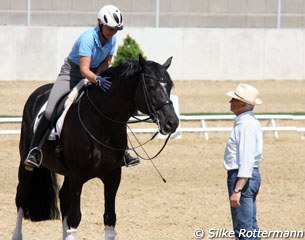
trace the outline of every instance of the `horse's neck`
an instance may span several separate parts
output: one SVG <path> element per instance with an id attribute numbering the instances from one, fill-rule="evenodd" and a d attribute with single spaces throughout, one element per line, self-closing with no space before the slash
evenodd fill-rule
<path id="1" fill-rule="evenodd" d="M 134 97 L 134 92 L 129 89 L 116 89 L 111 92 L 106 94 L 100 95 L 100 92 L 96 91 L 89 92 L 88 96 L 93 103 L 94 103 L 101 113 L 99 114 L 101 115 L 103 114 L 109 118 L 114 119 L 112 120 L 123 121 L 121 122 L 127 121 L 135 110 L 135 104 L 133 99 Z"/>

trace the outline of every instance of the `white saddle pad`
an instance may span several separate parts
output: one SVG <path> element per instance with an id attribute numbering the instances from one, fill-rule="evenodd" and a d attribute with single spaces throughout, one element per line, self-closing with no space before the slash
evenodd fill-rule
<path id="1" fill-rule="evenodd" d="M 79 94 L 80 89 L 85 85 L 87 85 L 91 82 L 88 81 L 90 80 L 84 79 L 78 83 L 72 90 L 65 101 L 64 106 L 64 110 L 63 112 L 57 121 L 55 126 L 52 130 L 49 137 L 49 140 L 55 140 L 56 138 L 56 136 L 60 137 L 62 129 L 63 124 L 65 119 L 65 117 L 70 107 L 74 101 L 75 101 Z M 39 121 L 46 108 L 48 101 L 41 107 L 41 108 L 36 117 L 33 129 L 34 133 L 36 131 Z"/>

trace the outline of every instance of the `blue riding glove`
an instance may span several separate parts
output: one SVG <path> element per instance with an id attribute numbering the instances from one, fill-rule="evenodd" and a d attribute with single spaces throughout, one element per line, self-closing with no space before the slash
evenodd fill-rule
<path id="1" fill-rule="evenodd" d="M 110 79 L 110 77 L 107 77 L 97 76 L 95 80 L 96 80 L 96 85 L 97 85 L 105 92 L 110 88 L 112 83 L 107 79 Z"/>

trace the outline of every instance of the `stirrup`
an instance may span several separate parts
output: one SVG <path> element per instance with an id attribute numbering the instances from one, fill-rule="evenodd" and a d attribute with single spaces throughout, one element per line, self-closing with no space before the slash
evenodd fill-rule
<path id="1" fill-rule="evenodd" d="M 140 160 L 138 156 L 134 157 L 132 157 L 126 150 L 124 157 L 124 165 L 127 167 L 133 167 L 139 164 L 140 162 Z M 127 161 L 126 156 L 128 156 L 129 160 L 130 161 Z"/>
<path id="2" fill-rule="evenodd" d="M 27 156 L 27 157 L 24 162 L 25 166 L 26 169 L 29 170 L 33 170 L 33 167 L 35 167 L 39 168 L 42 162 L 43 156 L 43 154 L 40 148 L 36 147 L 35 147 L 31 149 Z M 40 153 L 36 154 L 31 154 L 35 151 L 37 151 Z M 37 162 L 33 160 L 32 161 L 32 156 L 34 156 L 36 161 L 37 160 L 38 160 Z M 41 157 L 38 159 L 35 157 L 37 156 L 39 155 Z"/>

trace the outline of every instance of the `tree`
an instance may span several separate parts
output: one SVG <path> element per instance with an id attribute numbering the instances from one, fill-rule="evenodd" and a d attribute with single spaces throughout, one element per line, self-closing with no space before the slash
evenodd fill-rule
<path id="1" fill-rule="evenodd" d="M 121 61 L 129 59 L 130 60 L 136 59 L 137 60 L 139 56 L 140 53 L 145 60 L 147 58 L 144 56 L 142 51 L 136 41 L 133 39 L 128 35 L 127 35 L 125 39 L 123 41 L 123 45 L 119 46 L 115 57 L 114 56 L 114 60 L 112 66 L 117 66 Z"/>

